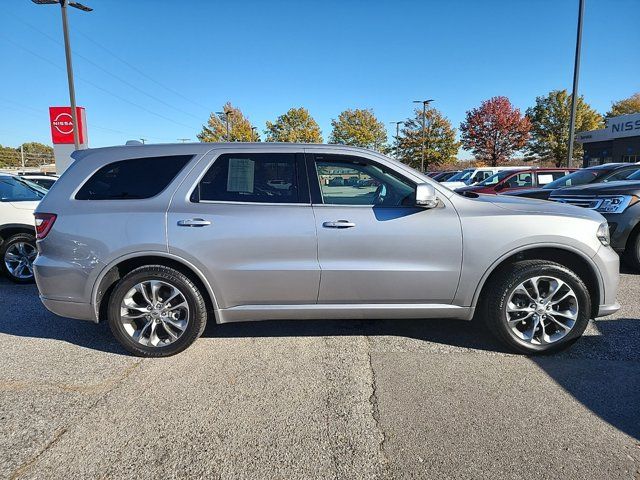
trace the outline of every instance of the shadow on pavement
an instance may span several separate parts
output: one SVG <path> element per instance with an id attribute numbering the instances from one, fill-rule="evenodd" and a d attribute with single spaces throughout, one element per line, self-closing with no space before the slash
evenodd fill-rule
<path id="1" fill-rule="evenodd" d="M 600 335 L 585 335 L 565 352 L 551 356 L 530 357 L 531 361 L 544 371 L 567 392 L 597 415 L 615 427 L 640 441 L 640 319 L 622 318 L 595 322 Z M 202 337 L 211 338 L 298 337 L 311 336 L 350 336 L 355 335 L 403 337 L 445 345 L 494 352 L 505 353 L 504 347 L 480 326 L 473 322 L 446 320 L 303 320 L 299 321 L 268 321 L 217 325 L 209 324 Z M 37 299 L 37 293 L 34 286 L 19 286 L 0 280 L 3 295 L 0 299 L 0 308 L 5 314 L 0 316 L 0 333 L 16 336 L 57 340 L 112 354 L 128 355 L 113 338 L 106 322 L 96 325 L 90 323 L 56 316 L 47 312 Z"/>
<path id="2" fill-rule="evenodd" d="M 266 321 L 224 324 L 220 325 L 208 325 L 203 335 L 205 337 L 233 338 L 238 337 L 283 337 L 306 336 L 350 336 L 354 335 L 403 337 L 453 346 L 498 352 L 506 352 L 503 346 L 498 342 L 487 332 L 473 322 L 461 321 L 446 319 L 409 319 L 405 320 L 304 320 Z"/>
<path id="3" fill-rule="evenodd" d="M 601 335 L 583 337 L 571 348 L 565 352 L 553 356 L 531 357 L 531 360 L 568 393 L 598 416 L 619 430 L 640 441 L 640 319 L 622 318 L 613 320 L 604 320 L 595 322 Z"/>
<path id="4" fill-rule="evenodd" d="M 22 337 L 49 339 L 61 341 L 103 352 L 125 355 L 129 355 L 116 341 L 113 337 L 106 322 L 96 325 L 90 322 L 59 317 L 47 311 L 38 298 L 36 285 L 16 285 L 0 277 L 0 313 L 0 334 L 4 334 Z"/>

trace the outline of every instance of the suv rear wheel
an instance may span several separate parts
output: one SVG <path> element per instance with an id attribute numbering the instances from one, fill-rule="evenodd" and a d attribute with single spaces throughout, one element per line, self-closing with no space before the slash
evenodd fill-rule
<path id="1" fill-rule="evenodd" d="M 159 265 L 138 267 L 126 275 L 119 281 L 109 299 L 108 310 L 108 319 L 111 331 L 124 348 L 135 355 L 145 357 L 165 357 L 181 352 L 194 342 L 202 333 L 206 325 L 207 316 L 206 305 L 202 295 L 197 286 L 186 276 L 177 270 Z"/>
<path id="2" fill-rule="evenodd" d="M 566 348 L 582 335 L 588 323 L 591 311 L 591 303 L 588 289 L 582 280 L 572 271 L 557 263 L 541 260 L 516 262 L 508 269 L 501 272 L 495 280 L 487 298 L 485 321 L 492 332 L 514 351 L 527 354 L 548 353 Z"/>
<path id="3" fill-rule="evenodd" d="M 8 238 L 0 247 L 1 268 L 8 278 L 16 283 L 32 283 L 34 280 L 33 267 L 32 265 L 37 255 L 37 251 L 34 236 L 26 233 L 18 233 Z"/>

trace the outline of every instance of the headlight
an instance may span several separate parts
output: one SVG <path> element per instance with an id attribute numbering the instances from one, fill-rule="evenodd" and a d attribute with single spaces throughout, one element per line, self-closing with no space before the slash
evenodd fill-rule
<path id="1" fill-rule="evenodd" d="M 604 222 L 599 225 L 596 235 L 597 237 L 604 246 L 609 246 L 610 244 L 610 236 L 609 227 L 607 222 Z"/>
<path id="2" fill-rule="evenodd" d="M 621 195 L 617 196 L 599 197 L 600 203 L 595 209 L 597 211 L 603 213 L 621 213 L 627 208 L 640 200 L 636 195 Z"/>

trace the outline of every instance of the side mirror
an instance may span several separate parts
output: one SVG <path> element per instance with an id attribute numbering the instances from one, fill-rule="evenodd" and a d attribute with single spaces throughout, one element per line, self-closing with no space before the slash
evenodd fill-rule
<path id="1" fill-rule="evenodd" d="M 500 191 L 504 189 L 507 185 L 504 183 L 500 183 L 494 187 L 495 192 L 496 191 Z"/>
<path id="2" fill-rule="evenodd" d="M 425 208 L 435 208 L 438 204 L 438 199 L 436 195 L 436 191 L 434 187 L 430 184 L 427 183 L 417 184 L 416 191 L 416 205 Z"/>

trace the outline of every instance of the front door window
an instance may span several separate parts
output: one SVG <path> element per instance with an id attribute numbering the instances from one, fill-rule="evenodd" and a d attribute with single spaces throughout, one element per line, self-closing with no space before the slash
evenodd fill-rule
<path id="1" fill-rule="evenodd" d="M 415 202 L 415 188 L 414 184 L 385 167 L 362 158 L 339 155 L 315 155 L 315 168 L 323 204 L 335 205 L 366 205 L 387 207 L 414 206 Z"/>

